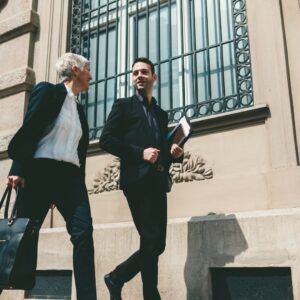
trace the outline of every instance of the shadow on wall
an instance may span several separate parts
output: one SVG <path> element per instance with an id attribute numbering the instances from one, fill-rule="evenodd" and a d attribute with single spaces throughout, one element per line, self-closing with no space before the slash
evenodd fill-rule
<path id="1" fill-rule="evenodd" d="M 0 14 L 3 9 L 4 9 L 8 2 L 8 0 L 0 0 Z"/>
<path id="2" fill-rule="evenodd" d="M 234 262 L 236 256 L 245 251 L 249 247 L 236 218 L 233 214 L 228 215 L 220 214 L 211 214 L 205 217 L 192 217 L 188 223 L 188 240 L 187 259 L 185 265 L 184 274 L 185 282 L 187 289 L 187 300 L 195 300 L 212 299 L 210 267 L 224 267 L 226 264 Z"/>

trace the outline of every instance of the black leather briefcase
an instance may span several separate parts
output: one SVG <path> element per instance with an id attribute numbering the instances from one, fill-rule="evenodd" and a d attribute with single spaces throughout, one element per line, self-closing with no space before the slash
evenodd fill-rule
<path id="1" fill-rule="evenodd" d="M 0 220 L 0 294 L 3 289 L 32 289 L 35 283 L 35 278 L 37 259 L 37 249 L 39 229 L 39 225 L 38 221 L 34 221 L 27 218 L 17 218 L 17 210 L 19 198 L 17 194 L 15 202 L 9 217 L 8 218 L 10 200 L 11 196 L 12 188 L 7 187 L 0 202 L 0 210 L 5 202 L 4 218 Z"/>

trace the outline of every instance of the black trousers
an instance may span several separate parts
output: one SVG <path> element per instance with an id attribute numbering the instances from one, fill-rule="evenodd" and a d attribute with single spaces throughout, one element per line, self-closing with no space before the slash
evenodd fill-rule
<path id="1" fill-rule="evenodd" d="M 92 221 L 88 196 L 83 176 L 79 173 L 79 168 L 74 165 L 49 159 L 33 159 L 28 166 L 25 181 L 25 187 L 21 192 L 21 199 L 18 214 L 22 217 L 27 217 L 40 220 L 42 225 L 51 204 L 54 203 L 59 211 L 65 219 L 67 230 L 71 238 L 73 245 L 73 262 L 74 274 L 78 300 L 96 300 L 95 268 L 94 263 L 94 250 L 92 233 L 93 233 Z"/>
<path id="2" fill-rule="evenodd" d="M 143 181 L 136 184 L 123 190 L 128 202 L 134 222 L 140 236 L 140 248 L 131 256 L 125 261 L 116 267 L 116 268 L 111 274 L 113 280 L 122 284 L 130 280 L 140 271 L 143 283 L 143 290 L 144 300 L 157 300 L 161 299 L 157 288 L 158 278 L 158 259 L 160 254 L 164 251 L 165 247 L 167 220 L 167 198 L 163 184 L 162 175 L 156 171 L 153 171 L 143 179 Z"/>

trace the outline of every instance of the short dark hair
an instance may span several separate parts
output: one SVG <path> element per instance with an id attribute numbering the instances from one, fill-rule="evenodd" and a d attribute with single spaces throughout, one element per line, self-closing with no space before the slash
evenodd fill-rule
<path id="1" fill-rule="evenodd" d="M 152 61 L 145 57 L 138 57 L 140 58 L 136 58 L 133 63 L 132 66 L 133 67 L 136 63 L 141 62 L 145 63 L 149 65 L 150 65 L 152 74 L 156 73 L 155 72 L 154 63 L 153 65 Z"/>

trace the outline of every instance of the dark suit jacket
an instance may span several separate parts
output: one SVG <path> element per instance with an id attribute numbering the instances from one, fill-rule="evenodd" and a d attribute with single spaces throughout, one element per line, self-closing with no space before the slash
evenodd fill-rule
<path id="1" fill-rule="evenodd" d="M 100 147 L 113 155 L 120 157 L 121 161 L 120 174 L 120 188 L 123 189 L 130 185 L 139 181 L 155 166 L 143 160 L 143 150 L 149 147 L 154 147 L 153 135 L 150 128 L 147 117 L 137 96 L 115 100 L 114 104 L 104 127 L 100 139 Z M 166 137 L 168 129 L 168 120 L 167 113 L 161 109 L 158 105 L 154 105 L 154 110 L 160 131 L 160 138 L 161 150 L 160 148 L 161 161 L 165 168 L 165 175 L 169 176 L 168 171 L 172 161 L 172 157 L 170 153 L 170 145 L 166 142 Z"/>
<path id="2" fill-rule="evenodd" d="M 30 167 L 30 160 L 32 159 L 39 141 L 51 127 L 59 114 L 67 94 L 67 91 L 63 83 L 57 84 L 56 85 L 46 82 L 40 82 L 33 89 L 29 99 L 28 107 L 22 127 L 20 128 L 12 139 L 8 147 L 8 155 L 13 161 L 13 163 L 9 175 L 17 175 L 26 178 L 26 168 Z M 87 148 L 89 143 L 89 131 L 87 122 L 81 105 L 77 104 L 78 111 L 83 133 L 79 143 L 78 150 L 81 171 L 84 176 L 85 173 L 85 165 Z"/>

